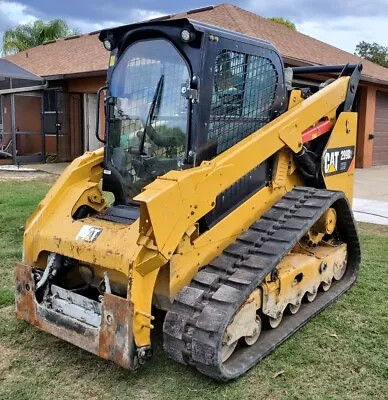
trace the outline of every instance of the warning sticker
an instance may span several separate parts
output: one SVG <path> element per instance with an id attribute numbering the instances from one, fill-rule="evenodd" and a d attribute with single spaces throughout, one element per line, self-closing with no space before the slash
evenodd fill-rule
<path id="1" fill-rule="evenodd" d="M 345 146 L 347 147 L 335 148 L 328 149 L 323 153 L 322 162 L 322 171 L 324 176 L 329 176 L 342 173 L 347 172 L 352 164 L 354 158 L 355 146 Z"/>
<path id="2" fill-rule="evenodd" d="M 95 242 L 99 235 L 101 234 L 102 230 L 101 228 L 95 227 L 88 225 L 84 225 L 80 230 L 76 237 L 76 240 L 81 240 L 87 242 Z"/>

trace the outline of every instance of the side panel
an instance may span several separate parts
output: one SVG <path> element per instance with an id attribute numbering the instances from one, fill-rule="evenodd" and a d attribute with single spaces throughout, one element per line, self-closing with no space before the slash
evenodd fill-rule
<path id="1" fill-rule="evenodd" d="M 353 112 L 342 112 L 337 120 L 322 156 L 322 161 L 321 168 L 326 188 L 330 190 L 340 190 L 344 192 L 351 205 L 353 200 L 354 178 L 354 174 L 356 150 L 357 128 L 357 113 Z"/>

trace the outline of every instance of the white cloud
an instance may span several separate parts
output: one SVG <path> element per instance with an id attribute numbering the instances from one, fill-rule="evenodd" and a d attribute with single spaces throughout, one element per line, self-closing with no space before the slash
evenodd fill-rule
<path id="1" fill-rule="evenodd" d="M 241 6 L 265 17 L 274 16 L 281 16 L 289 19 L 296 24 L 298 31 L 351 53 L 355 51 L 356 46 L 360 41 L 375 42 L 388 47 L 388 38 L 384 35 L 388 22 L 388 0 L 348 0 L 326 0 L 324 9 L 321 2 L 309 0 L 282 0 L 275 3 L 255 0 L 242 0 Z"/>
<path id="2" fill-rule="evenodd" d="M 133 9 L 129 14 L 129 19 L 127 23 L 144 21 L 150 19 L 156 18 L 161 16 L 166 15 L 159 12 L 146 10 L 140 9 Z"/>
<path id="3" fill-rule="evenodd" d="M 0 3 L 0 13 L 7 17 L 10 22 L 15 25 L 20 24 L 24 24 L 32 22 L 38 19 L 32 15 L 31 15 L 26 12 L 27 7 L 20 3 L 1 0 Z"/>
<path id="4" fill-rule="evenodd" d="M 122 20 L 112 21 L 106 21 L 93 23 L 82 19 L 66 19 L 71 28 L 78 28 L 82 33 L 86 33 L 99 30 L 106 28 L 142 21 L 162 16 L 163 14 L 158 12 L 140 9 L 133 9 L 128 11 L 127 15 L 119 15 Z M 12 27 L 20 24 L 24 24 L 34 22 L 37 18 L 27 12 L 27 6 L 21 3 L 12 1 L 0 0 L 0 12 L 7 21 L 11 28 Z"/>
<path id="5" fill-rule="evenodd" d="M 357 44 L 362 41 L 372 42 L 376 42 L 384 46 L 388 46 L 388 40 L 386 36 L 381 34 L 386 28 L 388 22 L 388 18 L 378 17 L 345 17 L 340 20 L 326 20 L 322 22 L 318 21 L 308 21 L 296 24 L 298 30 L 303 33 L 351 53 L 354 53 Z"/>
<path id="6" fill-rule="evenodd" d="M 98 23 L 93 23 L 80 19 L 67 20 L 71 28 L 76 28 L 84 33 L 96 31 L 103 29 L 142 21 L 162 16 L 163 14 L 155 11 L 151 11 L 139 9 L 129 10 L 129 14 L 122 16 L 124 18 L 120 21 L 105 21 Z"/>
<path id="7" fill-rule="evenodd" d="M 76 29 L 77 29 L 82 33 L 87 33 L 101 30 L 106 28 L 113 27 L 121 25 L 123 25 L 123 23 L 118 21 L 105 21 L 101 23 L 93 23 L 79 19 L 73 19 L 71 20 L 67 19 L 67 22 L 71 28 Z"/>

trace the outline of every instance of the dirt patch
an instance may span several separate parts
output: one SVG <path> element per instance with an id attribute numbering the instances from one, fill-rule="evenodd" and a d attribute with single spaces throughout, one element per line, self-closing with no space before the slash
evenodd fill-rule
<path id="1" fill-rule="evenodd" d="M 362 222 L 357 224 L 359 232 L 361 233 L 368 234 L 372 234 L 380 236 L 388 236 L 388 226 L 374 224 L 368 223 L 362 223 Z"/>
<path id="2" fill-rule="evenodd" d="M 10 368 L 12 362 L 15 358 L 17 352 L 9 347 L 4 346 L 1 342 L 0 344 L 0 355 L 1 353 L 0 362 L 0 376 L 4 376 L 6 371 Z"/>
<path id="3" fill-rule="evenodd" d="M 21 181 L 30 181 L 34 180 L 50 178 L 50 177 L 55 180 L 56 176 L 45 172 L 39 171 L 24 172 L 4 171 L 0 171 L 0 182 L 3 181 L 8 181 L 12 180 Z"/>

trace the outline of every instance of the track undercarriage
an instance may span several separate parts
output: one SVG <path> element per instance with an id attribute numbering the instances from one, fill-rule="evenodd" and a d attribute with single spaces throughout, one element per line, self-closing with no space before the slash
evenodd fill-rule
<path id="1" fill-rule="evenodd" d="M 207 266 L 198 272 L 192 283 L 181 290 L 166 317 L 164 325 L 164 347 L 170 357 L 184 364 L 193 366 L 199 371 L 216 379 L 225 380 L 236 378 L 257 363 L 271 351 L 349 288 L 356 280 L 360 258 L 359 244 L 354 222 L 349 206 L 342 193 L 310 188 L 296 188 L 284 197 L 243 235 Z M 312 232 L 322 231 L 321 239 L 311 243 Z"/>

